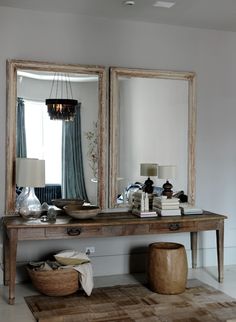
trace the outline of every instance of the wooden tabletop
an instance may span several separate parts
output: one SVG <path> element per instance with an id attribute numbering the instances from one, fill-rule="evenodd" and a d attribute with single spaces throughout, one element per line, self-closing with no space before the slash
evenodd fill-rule
<path id="1" fill-rule="evenodd" d="M 83 227 L 84 226 L 88 227 L 91 226 L 110 226 L 136 224 L 147 224 L 158 222 L 169 223 L 180 222 L 196 221 L 221 220 L 227 219 L 227 216 L 223 215 L 216 214 L 208 211 L 204 211 L 203 214 L 197 215 L 166 216 L 158 217 L 144 218 L 140 218 L 133 214 L 129 212 L 121 212 L 103 213 L 99 213 L 95 218 L 84 220 L 79 220 L 72 218 L 67 215 L 58 215 L 55 222 L 41 222 L 40 219 L 29 221 L 25 220 L 19 216 L 8 216 L 4 217 L 4 224 L 7 229 L 16 228 L 39 227 L 48 226 L 46 227 L 64 226 L 68 227 L 79 226 Z"/>

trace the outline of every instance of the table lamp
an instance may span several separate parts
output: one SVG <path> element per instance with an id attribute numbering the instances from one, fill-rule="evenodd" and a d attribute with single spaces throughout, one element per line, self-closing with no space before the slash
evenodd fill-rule
<path id="1" fill-rule="evenodd" d="M 164 166 L 159 166 L 158 169 L 158 178 L 161 179 L 166 179 L 166 181 L 163 185 L 163 190 L 162 195 L 167 196 L 168 199 L 172 198 L 173 193 L 172 188 L 173 187 L 171 183 L 168 180 L 176 177 L 176 166 L 174 165 L 166 165 Z"/>
<path id="2" fill-rule="evenodd" d="M 147 176 L 148 178 L 145 182 L 143 187 L 143 191 L 151 194 L 153 191 L 153 182 L 150 178 L 150 176 L 157 176 L 157 173 L 158 165 L 154 163 L 144 163 L 140 164 L 140 175 L 143 176 Z"/>
<path id="3" fill-rule="evenodd" d="M 24 219 L 31 220 L 37 219 L 40 215 L 42 211 L 41 205 L 38 199 L 35 194 L 34 187 L 45 187 L 45 160 L 32 159 L 28 158 L 16 158 L 16 183 L 18 187 L 23 187 L 22 191 L 18 197 L 16 201 L 16 210 Z"/>

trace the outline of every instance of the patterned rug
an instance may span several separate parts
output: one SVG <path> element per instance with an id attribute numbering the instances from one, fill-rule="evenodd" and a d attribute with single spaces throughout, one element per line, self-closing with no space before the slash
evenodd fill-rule
<path id="1" fill-rule="evenodd" d="M 91 296 L 87 297 L 82 291 L 70 296 L 60 297 L 49 297 L 42 295 L 29 296 L 24 299 L 38 322 L 127 322 L 197 322 L 236 321 L 236 300 L 213 288 L 196 280 L 190 280 L 185 292 L 178 295 L 163 295 L 151 292 L 146 286 L 140 284 L 108 287 L 94 289 Z"/>

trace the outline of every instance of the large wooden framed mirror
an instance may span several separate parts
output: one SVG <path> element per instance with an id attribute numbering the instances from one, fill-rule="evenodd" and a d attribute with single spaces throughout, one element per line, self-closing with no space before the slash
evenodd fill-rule
<path id="1" fill-rule="evenodd" d="M 50 92 L 55 75 L 66 75 L 69 79 L 73 94 L 73 99 L 78 100 L 80 108 L 80 124 L 78 132 L 78 141 L 76 137 L 73 142 L 79 141 L 79 135 L 81 139 L 79 152 L 82 156 L 83 178 L 88 200 L 91 204 L 96 204 L 102 209 L 105 204 L 105 166 L 106 126 L 106 72 L 104 67 L 98 66 L 89 66 L 17 60 L 8 60 L 7 65 L 7 113 L 6 160 L 6 195 L 5 214 L 10 215 L 15 213 L 16 190 L 15 165 L 16 156 L 21 158 L 19 146 L 21 144 L 22 112 L 19 116 L 20 106 L 24 104 L 24 134 L 27 147 L 26 158 L 46 159 L 46 185 L 59 185 L 63 191 L 61 182 L 63 177 L 61 163 L 64 162 L 64 168 L 68 168 L 66 163 L 70 155 L 66 155 L 62 161 L 63 146 L 62 137 L 63 125 L 67 121 L 50 120 L 45 103 L 45 99 L 49 98 Z M 78 154 L 77 145 L 73 151 Z"/>
<path id="2" fill-rule="evenodd" d="M 140 163 L 156 163 L 160 165 L 176 165 L 177 171 L 176 179 L 171 180 L 175 191 L 183 190 L 188 196 L 188 202 L 194 205 L 195 199 L 195 147 L 196 115 L 196 76 L 194 72 L 187 72 L 152 70 L 110 67 L 110 166 L 109 207 L 118 207 L 124 200 L 120 201 L 119 197 L 128 186 L 136 182 L 144 182 L 146 178 L 140 176 Z M 164 182 L 158 178 L 154 178 L 154 184 L 161 187 Z"/>

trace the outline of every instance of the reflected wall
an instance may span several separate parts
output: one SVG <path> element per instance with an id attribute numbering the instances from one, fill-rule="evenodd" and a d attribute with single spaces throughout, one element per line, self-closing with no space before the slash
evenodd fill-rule
<path id="1" fill-rule="evenodd" d="M 187 191 L 187 172 L 186 174 L 188 155 L 188 85 L 188 81 L 158 79 L 146 79 L 137 77 L 119 80 L 119 96 L 120 100 L 119 111 L 120 115 L 119 130 L 120 135 L 119 146 L 119 169 L 118 176 L 125 179 L 120 180 L 120 185 L 118 193 L 121 193 L 126 186 L 137 181 L 142 183 L 147 179 L 140 176 L 140 163 L 156 163 L 160 165 L 168 165 L 172 164 L 177 165 L 177 176 L 172 181 L 175 190 L 182 190 Z M 164 180 L 156 178 L 152 178 L 157 186 L 163 186 Z"/>

